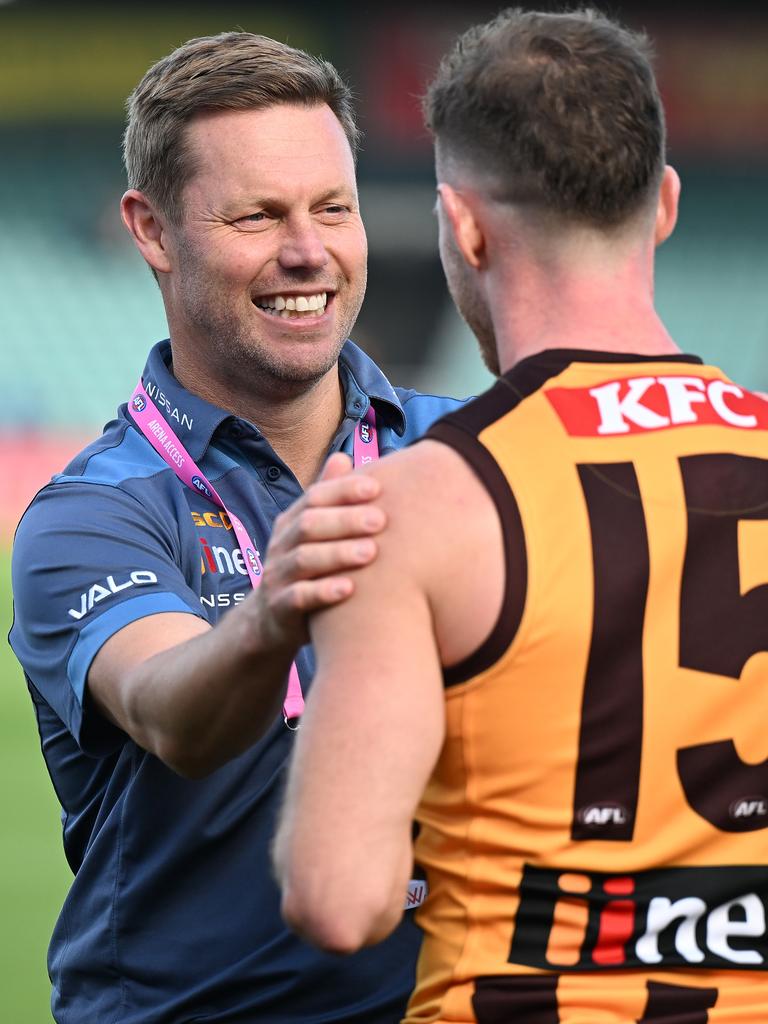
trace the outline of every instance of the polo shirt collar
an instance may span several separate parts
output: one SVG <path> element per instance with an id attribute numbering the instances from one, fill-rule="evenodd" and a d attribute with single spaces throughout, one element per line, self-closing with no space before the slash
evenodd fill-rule
<path id="1" fill-rule="evenodd" d="M 346 415 L 354 419 L 359 419 L 373 402 L 378 414 L 382 415 L 386 423 L 400 436 L 404 435 L 406 424 L 405 413 L 395 390 L 375 362 L 354 343 L 348 340 L 343 347 L 339 359 L 340 375 L 345 396 Z"/>
<path id="2" fill-rule="evenodd" d="M 167 339 L 156 344 L 151 350 L 142 376 L 143 384 L 161 414 L 195 461 L 199 461 L 205 453 L 216 431 L 232 414 L 187 391 L 172 374 L 171 342 Z M 343 347 L 339 362 L 341 379 L 345 397 L 345 414 L 354 419 L 360 419 L 373 401 L 377 411 L 398 434 L 402 435 L 405 429 L 405 414 L 395 391 L 385 376 L 372 359 L 352 342 L 348 340 Z"/>
<path id="3" fill-rule="evenodd" d="M 194 460 L 199 461 L 203 456 L 215 431 L 231 414 L 186 390 L 173 375 L 171 368 L 172 362 L 170 341 L 166 339 L 155 345 L 150 351 L 142 377 L 143 385 L 162 415 Z"/>

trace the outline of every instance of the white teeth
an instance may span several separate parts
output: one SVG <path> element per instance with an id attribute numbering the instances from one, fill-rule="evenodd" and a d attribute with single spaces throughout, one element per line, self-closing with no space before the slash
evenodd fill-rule
<path id="1" fill-rule="evenodd" d="M 285 297 L 281 295 L 270 296 L 259 299 L 258 304 L 261 309 L 268 313 L 286 318 L 297 318 L 303 315 L 314 315 L 319 316 L 324 313 L 327 303 L 327 292 L 306 296 Z"/>

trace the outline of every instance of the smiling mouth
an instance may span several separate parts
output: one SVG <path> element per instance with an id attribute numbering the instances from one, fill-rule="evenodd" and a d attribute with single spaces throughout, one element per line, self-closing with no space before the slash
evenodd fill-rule
<path id="1" fill-rule="evenodd" d="M 284 295 L 278 294 L 254 299 L 254 303 L 263 313 L 284 319 L 316 319 L 322 317 L 326 310 L 328 300 L 333 298 L 333 293 L 319 292 L 312 295 Z"/>

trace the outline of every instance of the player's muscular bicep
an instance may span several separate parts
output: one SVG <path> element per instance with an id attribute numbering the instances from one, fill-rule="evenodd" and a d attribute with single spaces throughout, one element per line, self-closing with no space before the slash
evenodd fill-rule
<path id="1" fill-rule="evenodd" d="M 152 657 L 209 631 L 210 625 L 193 614 L 173 612 L 146 617 L 130 623 L 107 640 L 96 655 L 88 672 L 87 685 L 91 698 L 100 711 L 112 722 L 132 734 L 131 709 L 131 688 L 136 678 L 136 669 Z"/>
<path id="2" fill-rule="evenodd" d="M 486 487 L 465 459 L 447 446 L 435 441 L 424 441 L 408 451 L 415 461 L 413 479 L 419 481 L 418 498 L 420 506 L 413 510 L 409 531 L 402 541 L 403 547 L 411 543 L 418 557 L 417 571 L 433 615 L 435 637 L 443 667 L 453 666 L 475 652 L 486 640 L 499 617 L 505 592 L 506 570 L 505 547 L 499 515 Z M 417 529 L 418 537 L 414 545 L 413 534 Z"/>

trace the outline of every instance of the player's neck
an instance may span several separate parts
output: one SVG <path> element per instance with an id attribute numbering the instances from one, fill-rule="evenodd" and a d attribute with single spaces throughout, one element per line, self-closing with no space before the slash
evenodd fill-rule
<path id="1" fill-rule="evenodd" d="M 530 274 L 525 281 L 518 276 L 497 289 L 505 299 L 492 303 L 494 328 L 499 350 L 499 362 L 503 373 L 524 358 L 546 349 L 569 348 L 644 355 L 674 354 L 679 350 L 656 312 L 653 301 L 652 279 L 643 271 L 629 265 L 621 271 L 597 272 L 592 267 L 583 273 L 560 275 Z"/>
<path id="2" fill-rule="evenodd" d="M 315 478 L 327 457 L 329 448 L 340 423 L 343 410 L 342 392 L 337 367 L 333 367 L 325 376 L 309 385 L 281 384 L 273 382 L 255 392 L 253 388 L 240 386 L 238 382 L 216 380 L 209 367 L 205 372 L 198 372 L 193 364 L 174 358 L 173 374 L 187 390 L 255 425 L 305 488 Z"/>

